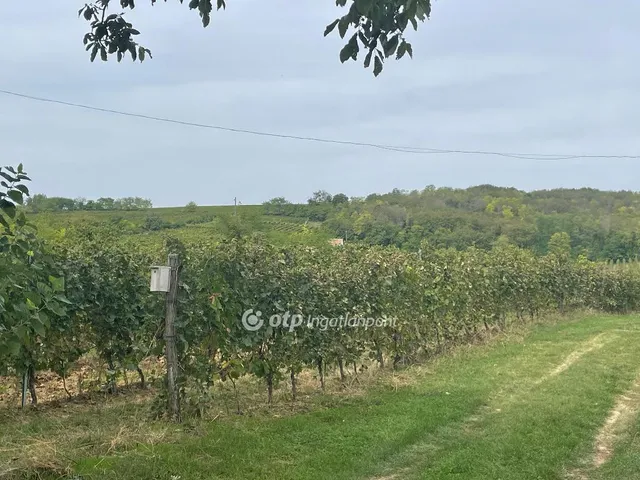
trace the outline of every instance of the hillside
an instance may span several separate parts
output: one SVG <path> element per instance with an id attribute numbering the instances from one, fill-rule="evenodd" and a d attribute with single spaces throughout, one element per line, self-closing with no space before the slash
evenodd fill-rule
<path id="1" fill-rule="evenodd" d="M 123 233 L 135 236 L 143 235 L 151 241 L 159 240 L 169 232 L 187 241 L 214 238 L 234 232 L 239 235 L 260 231 L 276 242 L 295 241 L 300 234 L 302 241 L 323 241 L 334 236 L 373 245 L 395 245 L 401 248 L 416 251 L 425 240 L 434 247 L 449 247 L 463 249 L 473 245 L 487 250 L 501 237 L 521 247 L 543 254 L 550 238 L 555 232 L 567 232 L 571 237 L 573 254 L 585 254 L 590 259 L 618 260 L 634 258 L 640 249 L 640 193 L 624 191 L 618 192 L 601 191 L 589 188 L 545 190 L 526 192 L 515 189 L 483 185 L 465 189 L 437 188 L 430 186 L 421 191 L 395 191 L 385 194 L 372 194 L 365 198 L 349 198 L 343 194 L 331 195 L 325 192 L 316 192 L 307 204 L 293 204 L 280 197 L 258 205 L 224 206 L 194 206 L 167 208 L 148 208 L 149 203 L 130 201 L 119 209 L 88 210 L 91 208 L 110 208 L 99 202 L 50 199 L 40 194 L 30 208 L 38 212 L 33 219 L 47 236 L 62 228 L 86 223 L 112 225 Z"/>
<path id="2" fill-rule="evenodd" d="M 159 246 L 167 236 L 177 237 L 186 243 L 197 243 L 204 239 L 217 240 L 228 237 L 262 233 L 271 241 L 277 243 L 288 243 L 295 240 L 298 235 L 306 241 L 325 242 L 329 237 L 329 233 L 321 228 L 321 223 L 302 218 L 288 217 L 278 217 L 264 214 L 264 207 L 259 205 L 244 205 L 236 208 L 227 206 L 209 206 L 161 208 L 144 208 L 129 210 L 114 210 L 94 211 L 82 210 L 37 212 L 31 216 L 33 222 L 45 238 L 54 239 L 61 230 L 72 228 L 105 228 L 135 242 Z"/>

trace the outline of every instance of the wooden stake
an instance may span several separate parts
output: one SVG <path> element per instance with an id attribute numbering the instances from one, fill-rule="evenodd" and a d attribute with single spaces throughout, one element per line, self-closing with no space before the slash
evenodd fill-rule
<path id="1" fill-rule="evenodd" d="M 170 254 L 168 257 L 168 263 L 171 268 L 169 291 L 166 296 L 166 309 L 164 337 L 166 350 L 165 349 L 167 372 L 168 406 L 169 412 L 173 420 L 180 421 L 180 410 L 178 386 L 178 376 L 179 370 L 176 345 L 175 332 L 175 323 L 177 312 L 177 298 L 179 274 L 179 258 L 177 254 Z"/>

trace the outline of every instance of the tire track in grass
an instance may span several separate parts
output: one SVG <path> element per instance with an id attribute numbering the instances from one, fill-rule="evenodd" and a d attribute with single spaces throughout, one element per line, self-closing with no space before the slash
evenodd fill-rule
<path id="1" fill-rule="evenodd" d="M 612 339 L 608 334 L 609 330 L 597 334 L 580 343 L 577 348 L 567 355 L 564 360 L 547 373 L 527 385 L 517 384 L 508 384 L 508 390 L 513 390 L 510 394 L 501 392 L 488 401 L 489 405 L 482 406 L 472 415 L 455 425 L 448 426 L 444 433 L 445 436 L 461 431 L 469 434 L 491 415 L 501 411 L 530 394 L 532 390 L 547 381 L 563 373 L 580 360 L 585 355 L 601 348 Z M 416 464 L 420 465 L 420 458 L 424 463 L 424 457 L 436 455 L 442 447 L 436 444 L 435 434 L 429 434 L 422 441 L 408 448 L 403 454 L 407 457 L 416 459 Z M 369 478 L 369 480 L 400 480 L 411 477 L 415 473 L 411 467 L 400 467 Z"/>
<path id="2" fill-rule="evenodd" d="M 640 408 L 640 374 L 635 380 L 632 388 L 619 398 L 614 408 L 610 413 L 605 423 L 602 427 L 596 439 L 596 452 L 594 458 L 594 466 L 599 467 L 610 459 L 612 455 L 615 442 L 621 431 L 624 431 L 635 419 Z"/>
<path id="3" fill-rule="evenodd" d="M 605 343 L 612 339 L 604 336 L 609 332 L 603 332 L 582 343 L 580 347 L 569 354 L 562 363 L 557 366 L 550 372 L 539 379 L 533 385 L 537 386 L 554 377 L 564 372 L 583 357 L 586 354 L 603 347 Z"/>
<path id="4" fill-rule="evenodd" d="M 527 385 L 515 385 L 514 391 L 509 395 L 506 393 L 495 395 L 491 404 L 493 405 L 483 407 L 479 410 L 478 414 L 470 417 L 463 424 L 463 426 L 482 421 L 489 414 L 495 412 L 499 413 L 502 409 L 506 408 L 519 401 L 531 394 L 533 389 L 561 374 L 582 359 L 582 357 L 596 350 L 600 349 L 608 342 L 612 340 L 608 332 L 602 332 L 580 343 L 577 348 L 568 354 L 561 363 L 558 364 L 547 373 Z"/>
<path id="5" fill-rule="evenodd" d="M 586 480 L 589 478 L 589 472 L 597 469 L 609 461 L 613 454 L 616 442 L 620 435 L 626 431 L 632 426 L 640 411 L 640 373 L 639 371 L 631 386 L 626 392 L 618 397 L 614 406 L 610 411 L 608 416 L 595 437 L 593 453 L 586 467 L 573 470 L 567 476 L 567 478 Z"/>

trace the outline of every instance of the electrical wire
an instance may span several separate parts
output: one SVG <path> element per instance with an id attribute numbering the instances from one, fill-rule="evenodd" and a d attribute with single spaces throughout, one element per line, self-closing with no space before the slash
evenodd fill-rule
<path id="1" fill-rule="evenodd" d="M 191 127 L 211 129 L 221 131 L 258 136 L 330 144 L 373 148 L 390 151 L 415 154 L 452 154 L 498 156 L 502 157 L 527 160 L 545 160 L 550 161 L 580 159 L 640 159 L 640 155 L 593 155 L 573 154 L 569 155 L 559 154 L 520 153 L 478 150 L 443 149 L 409 146 L 398 146 L 355 141 L 349 141 L 317 137 L 292 135 L 207 124 L 179 120 L 168 118 L 122 111 L 31 95 L 0 89 L 0 93 L 7 95 L 29 100 L 62 105 L 75 108 L 155 121 Z"/>

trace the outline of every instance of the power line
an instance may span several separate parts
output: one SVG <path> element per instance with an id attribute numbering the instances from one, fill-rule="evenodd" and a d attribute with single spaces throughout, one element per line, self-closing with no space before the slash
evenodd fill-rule
<path id="1" fill-rule="evenodd" d="M 374 148 L 405 153 L 420 154 L 455 154 L 499 156 L 509 158 L 529 160 L 548 160 L 593 159 L 640 159 L 640 155 L 591 155 L 573 154 L 569 155 L 557 154 L 513 153 L 492 151 L 474 150 L 439 149 L 423 147 L 407 146 L 399 146 L 353 141 L 347 141 L 317 137 L 301 136 L 228 127 L 216 125 L 184 121 L 168 118 L 134 113 L 98 107 L 48 98 L 41 97 L 0 89 L 0 93 L 7 95 L 40 102 L 50 103 L 106 113 L 192 127 L 212 129 L 222 131 L 259 136 L 321 143 Z"/>

